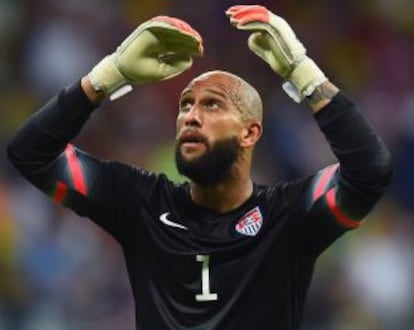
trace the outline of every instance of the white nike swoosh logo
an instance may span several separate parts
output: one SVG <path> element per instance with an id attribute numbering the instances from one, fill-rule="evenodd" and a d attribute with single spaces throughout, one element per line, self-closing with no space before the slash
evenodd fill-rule
<path id="1" fill-rule="evenodd" d="M 160 221 L 164 223 L 164 224 L 168 226 L 177 228 L 185 230 L 188 230 L 188 228 L 178 223 L 171 221 L 168 218 L 168 214 L 169 216 L 170 212 L 166 212 L 162 214 L 161 214 L 159 218 Z"/>

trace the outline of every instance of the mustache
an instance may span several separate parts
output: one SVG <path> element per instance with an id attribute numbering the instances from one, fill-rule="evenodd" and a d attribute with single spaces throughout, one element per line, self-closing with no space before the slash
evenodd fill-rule
<path id="1" fill-rule="evenodd" d="M 189 142 L 202 143 L 208 146 L 209 144 L 208 139 L 202 135 L 193 133 L 194 132 L 184 132 L 177 140 L 177 145 L 180 146 L 185 143 Z"/>

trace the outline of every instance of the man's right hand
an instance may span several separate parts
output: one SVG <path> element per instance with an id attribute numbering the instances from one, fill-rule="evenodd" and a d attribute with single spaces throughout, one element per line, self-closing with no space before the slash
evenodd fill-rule
<path id="1" fill-rule="evenodd" d="M 115 99 L 123 95 L 132 89 L 130 83 L 136 84 L 163 80 L 171 78 L 189 69 L 192 64 L 192 56 L 203 56 L 203 43 L 201 35 L 187 23 L 179 19 L 166 16 L 157 16 L 139 25 L 123 42 L 113 54 L 107 56 L 96 65 L 88 75 L 94 90 Z"/>

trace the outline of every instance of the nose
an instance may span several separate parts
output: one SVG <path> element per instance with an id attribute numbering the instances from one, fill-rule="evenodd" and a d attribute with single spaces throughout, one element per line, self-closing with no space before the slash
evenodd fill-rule
<path id="1" fill-rule="evenodd" d="M 196 104 L 194 104 L 189 111 L 187 111 L 184 115 L 184 125 L 186 126 L 190 126 L 201 127 L 201 119 L 200 112 Z"/>

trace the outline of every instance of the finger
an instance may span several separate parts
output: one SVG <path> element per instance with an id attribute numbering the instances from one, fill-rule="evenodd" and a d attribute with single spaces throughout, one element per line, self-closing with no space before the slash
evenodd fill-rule
<path id="1" fill-rule="evenodd" d="M 165 75 L 163 79 L 168 79 L 178 75 L 179 74 L 191 68 L 193 62 L 191 57 L 189 56 L 181 55 L 174 55 L 176 56 L 166 57 L 165 60 L 163 69 L 164 75 Z"/>
<path id="2" fill-rule="evenodd" d="M 165 44 L 165 51 L 173 53 L 186 55 L 189 56 L 201 56 L 196 46 L 189 44 L 177 43 L 173 41 L 170 41 Z"/>
<path id="3" fill-rule="evenodd" d="M 161 22 L 165 23 L 181 32 L 183 34 L 185 34 L 191 36 L 192 38 L 196 40 L 199 45 L 201 54 L 203 51 L 203 40 L 199 32 L 193 28 L 186 22 L 180 19 L 174 17 L 166 16 L 157 16 L 150 20 L 151 21 L 157 22 Z"/>
<path id="4" fill-rule="evenodd" d="M 234 5 L 236 6 L 232 6 L 228 8 L 225 12 L 227 16 L 231 16 L 234 13 L 246 7 L 248 7 L 248 5 Z"/>
<path id="5" fill-rule="evenodd" d="M 261 22 L 255 21 L 241 25 L 235 24 L 235 27 L 239 29 L 240 30 L 244 30 L 261 31 L 265 31 L 270 32 L 270 28 L 271 29 L 268 25 Z"/>
<path id="6" fill-rule="evenodd" d="M 269 23 L 270 17 L 270 13 L 265 7 L 261 6 L 249 6 L 246 8 L 241 9 L 236 12 L 233 13 L 231 17 L 231 22 L 234 24 L 239 25 L 243 25 L 256 21 L 256 22 Z"/>
<path id="7" fill-rule="evenodd" d="M 159 58 L 162 62 L 174 68 L 181 69 L 188 66 L 190 64 L 192 64 L 192 57 L 186 54 L 174 53 L 166 53 L 161 55 L 160 54 Z"/>
<path id="8" fill-rule="evenodd" d="M 180 52 L 188 54 L 197 55 L 202 55 L 202 47 L 200 47 L 199 41 L 190 35 L 186 34 L 182 34 L 180 31 L 163 27 L 157 27 L 152 27 L 148 29 L 159 41 L 160 47 L 168 50 L 174 52 Z"/>
<path id="9" fill-rule="evenodd" d="M 200 34 L 186 22 L 180 19 L 174 17 L 164 16 L 157 16 L 150 20 L 153 21 L 157 21 L 166 23 L 176 28 L 182 32 L 191 35 L 195 38 L 201 42 L 202 38 Z"/>
<path id="10" fill-rule="evenodd" d="M 186 22 L 180 19 L 174 17 L 166 16 L 158 16 L 153 18 L 149 21 L 160 21 L 171 25 L 182 31 L 189 33 L 187 34 L 197 35 L 200 40 L 201 40 L 201 35 L 193 28 Z"/>
<path id="11" fill-rule="evenodd" d="M 268 35 L 262 32 L 254 32 L 249 36 L 248 41 L 248 45 L 251 50 L 262 49 L 262 50 L 266 51 L 271 49 L 270 45 L 270 41 Z"/>
<path id="12" fill-rule="evenodd" d="M 232 6 L 226 10 L 226 14 L 229 15 L 233 15 L 239 12 L 245 11 L 260 10 L 267 10 L 265 11 L 269 10 L 263 6 L 259 5 L 234 5 L 236 6 Z"/>
<path id="13" fill-rule="evenodd" d="M 194 38 L 193 35 L 185 34 L 178 30 L 165 29 L 158 31 L 158 35 L 164 42 L 170 46 L 175 47 L 178 49 L 187 49 L 193 53 L 202 56 L 203 52 L 203 46 L 198 39 Z"/>

